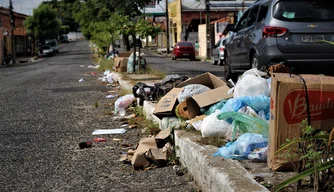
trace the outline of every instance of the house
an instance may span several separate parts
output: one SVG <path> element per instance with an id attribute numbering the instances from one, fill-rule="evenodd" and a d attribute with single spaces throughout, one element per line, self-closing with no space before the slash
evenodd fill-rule
<path id="1" fill-rule="evenodd" d="M 7 52 L 7 54 L 9 53 L 13 55 L 12 52 L 12 27 L 10 21 L 10 11 L 9 9 L 4 7 L 0 7 L 0 32 L 1 30 L 0 37 L 0 61 L 3 62 L 4 57 Z M 29 54 L 31 49 L 30 50 L 31 45 L 29 40 L 28 39 L 27 32 L 25 28 L 23 23 L 24 21 L 28 16 L 20 13 L 14 12 L 14 22 L 15 26 L 14 31 L 15 43 L 16 55 L 19 56 L 25 56 Z"/>

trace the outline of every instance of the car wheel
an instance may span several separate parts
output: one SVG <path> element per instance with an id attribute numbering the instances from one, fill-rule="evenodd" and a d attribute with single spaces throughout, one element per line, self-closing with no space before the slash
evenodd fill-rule
<path id="1" fill-rule="evenodd" d="M 213 58 L 212 63 L 213 65 L 217 65 L 218 61 L 215 61 L 213 57 L 212 60 Z"/>
<path id="2" fill-rule="evenodd" d="M 225 80 L 228 81 L 230 79 L 232 79 L 235 83 L 237 80 L 237 76 L 238 78 L 237 74 L 232 72 L 231 70 L 231 66 L 230 66 L 231 64 L 229 56 L 228 55 L 225 57 L 225 61 L 223 66 L 224 70 L 223 68 Z"/>
<path id="3" fill-rule="evenodd" d="M 222 66 L 224 65 L 224 60 L 220 59 L 219 61 L 219 65 Z"/>
<path id="4" fill-rule="evenodd" d="M 252 57 L 251 64 L 250 62 L 251 68 L 253 68 L 259 69 L 259 63 L 258 58 L 256 53 L 254 53 L 254 55 Z"/>

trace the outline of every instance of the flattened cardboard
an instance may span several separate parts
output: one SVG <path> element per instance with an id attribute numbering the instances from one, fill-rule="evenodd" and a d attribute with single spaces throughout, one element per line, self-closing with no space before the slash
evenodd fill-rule
<path id="1" fill-rule="evenodd" d="M 149 150 L 146 154 L 147 158 L 157 161 L 166 161 L 168 159 L 167 152 L 168 151 L 164 151 L 161 149 L 157 148 L 153 148 Z"/>
<path id="2" fill-rule="evenodd" d="M 170 130 L 168 127 L 167 129 L 160 131 L 155 137 L 155 139 L 162 139 L 162 140 L 167 138 L 170 134 Z"/>
<path id="3" fill-rule="evenodd" d="M 173 88 L 173 89 L 160 99 L 154 110 L 153 114 L 160 118 L 162 118 L 166 116 L 172 116 L 174 113 L 174 108 L 176 107 L 177 103 L 177 97 L 179 93 L 184 89 L 182 88 Z"/>
<path id="4" fill-rule="evenodd" d="M 146 152 L 153 148 L 157 148 L 156 142 L 154 137 L 149 137 L 151 138 L 142 138 L 139 143 L 131 161 L 131 163 L 135 169 L 141 168 L 145 168 L 149 166 L 150 164 L 145 155 Z"/>
<path id="5" fill-rule="evenodd" d="M 269 144 L 267 161 L 268 167 L 275 171 L 290 170 L 294 170 L 289 160 L 285 159 L 285 152 L 274 155 L 277 150 L 285 143 L 287 138 L 292 139 L 300 136 L 300 124 L 302 120 L 307 119 L 306 101 L 304 85 L 302 81 L 298 76 L 282 73 L 273 73 L 271 80 L 271 96 L 270 111 L 269 136 Z M 305 80 L 307 85 L 309 100 L 309 104 L 311 116 L 311 124 L 315 129 L 319 129 L 327 131 L 331 129 L 334 124 L 334 77 L 314 75 L 301 75 Z"/>
<path id="6" fill-rule="evenodd" d="M 199 75 L 195 77 L 189 79 L 177 85 L 176 87 L 183 87 L 187 85 L 194 84 L 201 84 L 206 86 L 212 89 L 214 89 L 218 87 L 225 86 L 226 86 L 225 82 L 220 79 L 212 74 L 210 73 L 206 73 Z"/>

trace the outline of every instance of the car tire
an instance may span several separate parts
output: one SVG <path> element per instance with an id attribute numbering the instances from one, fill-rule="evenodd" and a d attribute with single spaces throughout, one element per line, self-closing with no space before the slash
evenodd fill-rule
<path id="1" fill-rule="evenodd" d="M 235 82 L 237 81 L 238 76 L 237 74 L 232 72 L 231 70 L 231 66 L 229 65 L 231 65 L 229 56 L 227 55 L 226 54 L 225 61 L 223 66 L 224 76 L 224 77 L 227 82 L 230 78 L 231 79 Z"/>
<path id="2" fill-rule="evenodd" d="M 259 63 L 258 57 L 256 53 L 254 53 L 250 62 L 250 66 L 251 70 L 253 68 L 259 69 L 260 64 Z"/>
<path id="3" fill-rule="evenodd" d="M 224 64 L 224 60 L 222 60 L 220 59 L 218 63 L 219 63 L 220 66 L 223 66 Z"/>
<path id="4" fill-rule="evenodd" d="M 213 57 L 212 63 L 213 65 L 217 65 L 218 63 L 218 61 L 215 61 Z"/>

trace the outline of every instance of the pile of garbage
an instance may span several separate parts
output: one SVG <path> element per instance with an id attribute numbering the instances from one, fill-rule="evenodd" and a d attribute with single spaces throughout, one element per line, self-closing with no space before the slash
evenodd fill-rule
<path id="1" fill-rule="evenodd" d="M 172 116 L 181 119 L 187 123 L 187 128 L 192 128 L 201 132 L 202 137 L 220 136 L 226 138 L 229 142 L 227 145 L 219 149 L 215 155 L 225 158 L 250 159 L 256 159 L 265 160 L 268 147 L 268 137 L 270 110 L 270 80 L 267 75 L 268 74 L 254 69 L 247 71 L 241 76 L 236 84 L 232 83 L 231 87 L 217 77 L 209 73 L 203 74 L 183 82 L 179 84 L 162 98 L 160 100 L 155 109 L 154 114 L 163 120 Z"/>
<path id="2" fill-rule="evenodd" d="M 333 114 L 334 106 L 334 77 L 319 75 L 293 75 L 287 66 L 280 64 L 269 67 L 268 72 L 262 72 L 256 69 L 249 70 L 242 74 L 236 83 L 229 80 L 228 84 L 212 74 L 206 73 L 187 80 L 179 84 L 160 99 L 154 110 L 153 114 L 161 119 L 161 127 L 174 128 L 182 122 L 186 123 L 186 128 L 193 129 L 201 132 L 202 137 L 218 136 L 227 139 L 227 144 L 218 149 L 214 156 L 235 159 L 256 159 L 260 161 L 267 161 L 268 167 L 274 171 L 283 170 L 292 170 L 292 161 L 298 162 L 298 157 L 292 160 L 284 159 L 285 154 L 276 154 L 276 152 L 288 139 L 292 140 L 300 135 L 301 131 L 300 124 L 306 118 L 314 128 L 330 132 L 334 123 L 334 115 L 323 115 L 327 114 Z"/>

